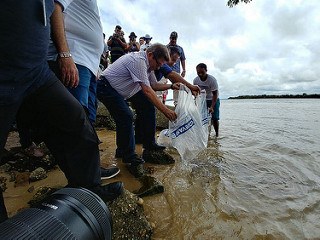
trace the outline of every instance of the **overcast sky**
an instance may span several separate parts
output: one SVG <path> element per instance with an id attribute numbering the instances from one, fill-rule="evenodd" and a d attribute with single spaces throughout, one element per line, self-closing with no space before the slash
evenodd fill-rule
<path id="1" fill-rule="evenodd" d="M 112 35 L 115 25 L 121 25 L 125 33 L 125 38 L 128 42 L 129 33 L 134 31 L 138 37 L 148 34 L 153 37 L 152 43 L 160 42 L 166 45 L 169 41 L 169 36 L 172 31 L 178 31 L 178 44 L 183 47 L 186 57 L 186 79 L 191 83 L 196 76 L 195 66 L 202 61 L 208 65 L 208 73 L 216 77 L 219 83 L 220 97 L 225 98 L 232 96 L 260 94 L 287 94 L 320 93 L 320 5 L 319 0 L 255 0 L 248 4 L 240 4 L 232 9 L 226 6 L 227 0 L 147 0 L 118 0 L 114 1 L 98 0 L 104 32 L 108 36 Z"/>

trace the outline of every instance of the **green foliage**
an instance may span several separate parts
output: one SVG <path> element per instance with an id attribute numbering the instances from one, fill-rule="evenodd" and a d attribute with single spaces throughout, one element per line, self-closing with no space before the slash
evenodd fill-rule
<path id="1" fill-rule="evenodd" d="M 236 5 L 241 1 L 241 2 L 248 3 L 252 1 L 253 0 L 228 0 L 227 5 L 230 7 L 232 7 Z"/>

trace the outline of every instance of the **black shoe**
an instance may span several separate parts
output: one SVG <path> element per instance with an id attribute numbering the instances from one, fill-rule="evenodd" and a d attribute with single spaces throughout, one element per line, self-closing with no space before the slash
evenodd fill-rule
<path id="1" fill-rule="evenodd" d="M 118 167 L 113 166 L 111 167 L 106 168 L 100 167 L 101 171 L 101 180 L 109 179 L 114 177 L 119 174 L 120 170 Z"/>
<path id="2" fill-rule="evenodd" d="M 126 164 L 135 164 L 135 165 L 139 164 L 143 164 L 144 162 L 145 161 L 141 158 L 139 158 L 137 154 L 134 154 L 128 157 L 124 157 L 122 158 L 122 162 Z"/>
<path id="3" fill-rule="evenodd" d="M 116 150 L 115 157 L 116 158 L 123 158 L 123 151 L 122 150 L 117 148 Z"/>
<path id="4" fill-rule="evenodd" d="M 145 175 L 145 171 L 142 163 L 137 163 L 139 164 L 133 163 L 129 164 L 127 164 L 127 168 L 132 175 L 137 178 L 139 178 Z"/>
<path id="5" fill-rule="evenodd" d="M 142 156 L 145 162 L 156 164 L 161 164 L 165 165 L 167 164 L 171 164 L 175 163 L 175 161 L 173 157 L 164 151 L 150 150 L 144 150 Z"/>
<path id="6" fill-rule="evenodd" d="M 161 151 L 165 150 L 167 148 L 165 146 L 161 146 L 155 143 L 152 144 L 152 145 L 145 147 L 146 150 Z"/>
<path id="7" fill-rule="evenodd" d="M 89 189 L 90 190 L 95 193 L 104 201 L 111 201 L 115 199 L 122 194 L 124 188 L 123 187 L 123 183 L 119 181 L 111 183 L 110 184 L 97 186 L 93 188 Z"/>

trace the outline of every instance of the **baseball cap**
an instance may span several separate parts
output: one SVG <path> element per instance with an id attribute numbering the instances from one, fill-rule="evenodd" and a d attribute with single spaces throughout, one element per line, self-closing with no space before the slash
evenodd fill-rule
<path id="1" fill-rule="evenodd" d="M 173 31 L 172 33 L 171 31 L 170 38 L 178 38 L 178 36 L 177 32 Z"/>

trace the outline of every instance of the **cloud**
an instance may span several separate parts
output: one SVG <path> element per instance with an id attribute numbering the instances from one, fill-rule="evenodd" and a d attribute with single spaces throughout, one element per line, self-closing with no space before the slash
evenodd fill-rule
<path id="1" fill-rule="evenodd" d="M 98 0 L 104 31 L 107 36 L 112 34 L 115 25 L 120 24 L 123 28 L 127 36 L 133 30 L 139 37 L 149 33 L 153 38 L 152 42 L 168 43 L 170 32 L 174 30 L 179 33 L 178 44 L 183 47 L 186 55 L 187 71 L 186 79 L 191 83 L 196 75 L 195 66 L 200 62 L 205 62 L 208 66 L 208 72 L 216 77 L 219 83 L 222 98 L 247 94 L 251 94 L 316 93 L 320 92 L 320 84 L 318 77 L 320 73 L 320 61 L 318 60 L 320 52 L 320 38 L 319 33 L 320 19 L 319 15 L 320 7 L 317 0 L 304 1 L 300 0 L 277 0 L 261 1 L 255 0 L 248 4 L 241 4 L 233 8 L 228 8 L 225 1 L 195 1 L 187 0 L 182 2 L 177 0 L 165 1 L 126 0 L 108 1 Z"/>

